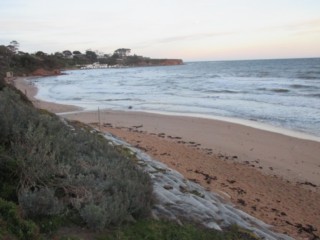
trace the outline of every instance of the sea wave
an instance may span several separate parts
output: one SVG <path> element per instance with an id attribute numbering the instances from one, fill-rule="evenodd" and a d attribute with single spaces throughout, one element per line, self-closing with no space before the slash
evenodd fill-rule
<path id="1" fill-rule="evenodd" d="M 320 93 L 317 93 L 313 94 L 307 94 L 304 96 L 311 97 L 320 98 Z"/>
<path id="2" fill-rule="evenodd" d="M 125 101 L 132 101 L 139 102 L 143 102 L 143 100 L 135 98 L 122 98 L 118 99 L 102 99 L 99 101 L 110 102 Z"/>
<path id="3" fill-rule="evenodd" d="M 270 89 L 270 91 L 278 93 L 287 93 L 291 91 L 288 89 L 277 88 L 275 89 Z"/>
<path id="4" fill-rule="evenodd" d="M 302 75 L 297 75 L 296 78 L 301 79 L 310 80 L 319 79 L 319 76 L 306 74 L 300 74 Z"/>
<path id="5" fill-rule="evenodd" d="M 270 88 L 272 89 L 266 88 L 258 88 L 255 90 L 260 91 L 272 92 L 277 93 L 287 93 L 291 91 L 289 89 L 281 88 Z"/>
<path id="6" fill-rule="evenodd" d="M 206 90 L 202 92 L 207 93 L 219 93 L 217 94 L 222 93 L 232 94 L 247 93 L 243 91 L 242 92 L 238 91 L 228 90 Z"/>
<path id="7" fill-rule="evenodd" d="M 293 84 L 289 86 L 292 88 L 297 89 L 311 89 L 309 88 L 315 89 L 316 87 L 316 89 L 319 87 L 312 85 L 307 85 L 297 84 Z"/>

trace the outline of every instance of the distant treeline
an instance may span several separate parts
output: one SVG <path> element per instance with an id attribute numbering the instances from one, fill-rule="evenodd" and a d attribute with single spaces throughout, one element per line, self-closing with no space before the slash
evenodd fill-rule
<path id="1" fill-rule="evenodd" d="M 0 45 L 0 67 L 5 71 L 11 71 L 15 73 L 15 75 L 30 74 L 40 68 L 47 70 L 60 69 L 66 69 L 75 68 L 94 63 L 105 64 L 111 66 L 119 65 L 120 66 L 138 66 L 161 65 L 175 65 L 184 63 L 179 59 L 153 59 L 146 57 L 135 55 L 130 55 L 131 49 L 125 48 L 116 49 L 113 54 L 105 54 L 97 51 L 87 50 L 83 53 L 77 50 L 73 51 L 67 50 L 60 52 L 56 52 L 53 54 L 49 54 L 42 51 L 38 51 L 34 53 L 28 53 L 19 51 L 19 43 L 16 41 L 12 41 L 8 46 Z"/>

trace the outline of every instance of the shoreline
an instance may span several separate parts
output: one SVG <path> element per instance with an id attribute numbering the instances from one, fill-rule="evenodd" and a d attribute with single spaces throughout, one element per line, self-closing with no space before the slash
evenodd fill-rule
<path id="1" fill-rule="evenodd" d="M 181 141 L 198 144 L 199 149 L 206 149 L 219 156 L 235 162 L 246 163 L 254 163 L 257 170 L 269 175 L 276 175 L 292 182 L 309 182 L 320 187 L 320 162 L 317 160 L 320 155 L 320 142 L 293 137 L 236 123 L 217 120 L 193 117 L 164 115 L 151 113 L 141 112 L 118 111 L 100 110 L 100 117 L 101 125 L 111 125 L 115 128 L 133 128 L 139 125 L 139 130 L 154 134 L 163 134 L 181 139 Z M 70 120 L 79 120 L 88 124 L 93 123 L 99 124 L 98 111 L 84 111 L 82 112 L 59 114 L 61 116 Z"/>
<path id="2" fill-rule="evenodd" d="M 147 153 L 153 157 L 179 172 L 187 178 L 196 182 L 211 191 L 216 192 L 232 203 L 238 208 L 260 219 L 273 226 L 279 232 L 288 234 L 298 239 L 304 239 L 309 236 L 306 232 L 299 233 L 299 223 L 303 226 L 313 226 L 317 228 L 316 234 L 320 234 L 320 220 L 318 215 L 320 206 L 316 203 L 320 202 L 320 162 L 318 158 L 320 154 L 320 143 L 316 141 L 301 139 L 251 127 L 232 122 L 194 117 L 180 116 L 171 116 L 145 112 L 100 110 L 100 126 L 98 111 L 81 111 L 70 106 L 36 100 L 34 104 L 50 111 L 55 110 L 61 117 L 86 123 L 102 131 L 108 131 Z M 35 99 L 36 87 L 27 83 L 24 79 L 19 79 L 26 84 L 18 85 L 22 90 L 27 88 L 28 98 Z"/>
<path id="3" fill-rule="evenodd" d="M 250 127 L 281 134 L 293 137 L 298 138 L 320 142 L 320 133 L 316 134 L 310 130 L 307 130 L 303 128 L 293 128 L 289 126 L 282 126 L 273 122 L 265 122 L 262 120 L 255 119 L 253 118 L 247 119 L 240 116 L 236 117 L 221 116 L 217 115 L 213 115 L 206 113 L 177 112 L 164 111 L 158 110 L 136 110 L 134 107 L 130 106 L 127 108 L 125 107 L 121 109 L 119 108 L 115 109 L 102 107 L 98 105 L 94 106 L 84 104 L 84 105 L 76 101 L 72 101 L 68 103 L 61 101 L 56 102 L 56 100 L 45 97 L 41 99 L 35 98 L 38 100 L 49 102 L 53 102 L 57 104 L 72 106 L 76 107 L 82 111 L 96 111 L 95 107 L 100 107 L 100 110 L 109 111 L 138 112 L 151 113 L 164 115 L 177 116 L 181 116 L 201 118 L 217 120 L 234 123 Z M 72 110 L 66 112 L 74 112 Z M 63 75 L 69 75 L 64 73 Z"/>
<path id="4" fill-rule="evenodd" d="M 47 110 L 53 113 L 65 112 L 70 111 L 78 111 L 83 109 L 81 108 L 76 106 L 70 105 L 56 104 L 58 103 L 49 102 L 37 99 L 35 96 L 37 95 L 38 89 L 30 80 L 33 80 L 38 78 L 42 78 L 44 76 L 38 77 L 40 76 L 33 76 L 31 77 L 18 77 L 13 80 L 13 86 L 15 87 L 27 96 L 29 100 L 33 103 L 36 108 L 43 109 Z"/>
<path id="5" fill-rule="evenodd" d="M 266 123 L 262 123 L 257 121 L 229 117 L 208 115 L 195 113 L 183 113 L 167 112 L 147 110 L 145 111 L 137 110 L 123 110 L 105 109 L 103 108 L 99 110 L 102 112 L 117 112 L 127 114 L 125 113 L 146 114 L 161 115 L 165 116 L 176 117 L 183 117 L 190 118 L 211 120 L 240 125 L 241 126 L 249 127 L 255 129 L 264 131 L 278 134 L 298 139 L 312 141 L 316 142 L 320 142 L 320 136 L 314 135 L 309 133 L 296 130 L 283 128 L 274 126 Z M 62 116 L 71 114 L 86 113 L 96 113 L 98 110 L 90 110 L 82 109 L 84 110 L 61 112 L 57 113 L 57 115 Z M 60 104 L 59 102 L 55 104 Z"/>

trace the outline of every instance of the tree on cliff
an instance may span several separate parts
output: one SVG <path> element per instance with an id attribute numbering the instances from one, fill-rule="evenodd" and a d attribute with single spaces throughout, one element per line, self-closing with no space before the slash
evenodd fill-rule
<path id="1" fill-rule="evenodd" d="M 41 51 L 39 51 L 35 53 L 35 56 L 39 57 L 43 57 L 47 54 Z"/>
<path id="2" fill-rule="evenodd" d="M 80 55 L 81 53 L 81 52 L 77 50 L 72 52 L 74 53 L 72 54 L 76 55 Z"/>
<path id="3" fill-rule="evenodd" d="M 72 52 L 69 50 L 65 50 L 62 52 L 65 57 L 67 57 L 67 58 L 72 56 Z"/>
<path id="4" fill-rule="evenodd" d="M 9 43 L 11 44 L 7 46 L 8 49 L 14 53 L 16 53 L 18 51 L 19 47 L 20 44 L 15 40 L 14 40 Z"/>
<path id="5" fill-rule="evenodd" d="M 62 58 L 64 55 L 63 54 L 59 52 L 55 52 L 54 55 L 55 57 Z"/>
<path id="6" fill-rule="evenodd" d="M 143 62 L 144 58 L 142 56 L 134 55 L 132 56 L 128 56 L 126 59 L 126 65 L 136 65 Z"/>
<path id="7" fill-rule="evenodd" d="M 3 69 L 9 67 L 10 60 L 13 54 L 13 53 L 8 47 L 1 45 L 0 48 L 0 65 L 1 69 Z"/>
<path id="8" fill-rule="evenodd" d="M 131 50 L 131 49 L 124 48 L 120 48 L 114 51 L 114 55 L 117 55 L 121 58 L 123 58 L 130 54 Z"/>
<path id="9" fill-rule="evenodd" d="M 13 52 L 7 47 L 3 45 L 0 45 L 0 56 L 1 58 L 10 57 L 13 55 Z"/>
<path id="10" fill-rule="evenodd" d="M 88 50 L 86 50 L 86 54 L 85 54 L 88 59 L 93 62 L 97 61 L 97 55 L 94 51 Z"/>

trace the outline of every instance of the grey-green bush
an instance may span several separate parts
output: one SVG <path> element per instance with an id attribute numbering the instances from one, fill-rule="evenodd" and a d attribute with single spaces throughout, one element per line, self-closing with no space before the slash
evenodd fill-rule
<path id="1" fill-rule="evenodd" d="M 62 203 L 58 198 L 54 196 L 54 191 L 51 189 L 44 187 L 46 188 L 42 188 L 32 191 L 20 191 L 19 196 L 19 202 L 21 207 L 23 208 L 26 215 L 31 216 L 34 214 L 39 215 L 56 215 L 61 213 L 63 209 L 64 208 Z M 35 212 L 34 209 L 38 209 Z"/>
<path id="2" fill-rule="evenodd" d="M 26 216 L 42 216 L 59 214 L 64 209 L 69 209 L 77 211 L 90 228 L 102 229 L 109 224 L 118 224 L 128 218 L 148 214 L 151 202 L 152 187 L 148 175 L 142 172 L 128 159 L 120 154 L 98 133 L 91 133 L 84 128 L 73 126 L 54 115 L 41 113 L 30 105 L 21 101 L 20 96 L 8 88 L 4 88 L 0 93 L 0 143 L 15 162 L 16 169 L 12 170 L 19 177 L 18 200 Z M 6 166 L 6 158 L 0 158 L 1 162 L 0 166 Z M 97 209 L 101 210 L 105 214 L 97 214 Z M 101 222 L 101 226 L 96 227 L 96 221 Z"/>

